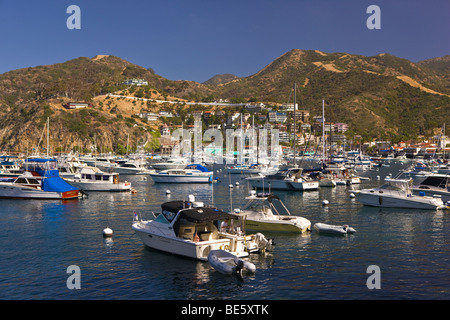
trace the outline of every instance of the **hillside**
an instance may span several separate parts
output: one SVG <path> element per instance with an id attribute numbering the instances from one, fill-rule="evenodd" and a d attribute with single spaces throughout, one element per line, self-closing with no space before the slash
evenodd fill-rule
<path id="1" fill-rule="evenodd" d="M 232 74 L 219 74 L 221 75 L 216 75 L 204 82 L 203 83 L 203 84 L 208 85 L 218 85 L 227 83 L 236 79 L 238 79 L 238 77 Z"/>
<path id="2" fill-rule="evenodd" d="M 146 100 L 128 99 L 109 97 L 107 93 L 150 99 L 188 101 L 213 101 L 219 98 L 257 101 L 268 103 L 283 103 L 292 102 L 292 88 L 295 81 L 298 87 L 297 100 L 301 109 L 309 110 L 312 116 L 321 114 L 321 101 L 325 98 L 327 120 L 350 123 L 350 134 L 361 134 L 367 139 L 376 137 L 380 139 L 406 138 L 420 134 L 427 134 L 434 128 L 450 123 L 450 103 L 449 56 L 427 60 L 416 63 L 387 54 L 370 57 L 345 53 L 326 53 L 316 50 L 302 50 L 294 49 L 284 54 L 255 74 L 242 79 L 228 74 L 215 76 L 203 84 L 191 81 L 172 81 L 157 75 L 151 68 L 147 69 L 114 56 L 101 55 L 91 58 L 82 57 L 58 64 L 14 70 L 0 75 L 0 150 L 29 150 L 38 144 L 46 117 L 50 117 L 52 145 L 67 150 L 78 144 L 85 150 L 100 144 L 107 150 L 117 150 L 118 145 L 125 145 L 129 136 L 132 144 L 155 140 L 153 130 L 157 130 L 159 123 L 147 123 L 134 115 L 141 111 L 155 112 L 162 108 L 177 109 L 174 105 L 163 106 Z M 86 101 L 92 103 L 92 108 L 79 110 L 67 110 L 61 106 L 70 101 Z M 149 85 L 140 87 L 124 85 L 123 81 L 132 78 L 145 79 Z"/>
<path id="3" fill-rule="evenodd" d="M 376 137 L 389 139 L 391 135 L 399 135 L 404 134 L 406 138 L 414 133 L 423 134 L 432 127 L 450 121 L 450 97 L 449 82 L 430 68 L 424 68 L 405 59 L 398 58 L 388 54 L 382 54 L 372 57 L 368 57 L 343 53 L 326 53 L 318 51 L 293 49 L 278 58 L 254 75 L 234 81 L 218 87 L 221 96 L 248 99 L 252 97 L 260 101 L 272 101 L 280 103 L 292 102 L 292 88 L 294 81 L 298 84 L 297 102 L 300 108 L 308 110 L 314 115 L 321 115 L 321 101 L 325 98 L 327 113 L 334 121 L 347 122 L 355 133 Z"/>

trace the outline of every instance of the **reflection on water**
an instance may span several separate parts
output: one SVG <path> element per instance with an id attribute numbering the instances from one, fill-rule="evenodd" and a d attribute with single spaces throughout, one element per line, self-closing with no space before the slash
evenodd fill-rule
<path id="1" fill-rule="evenodd" d="M 142 176 L 128 177 L 137 193 L 90 193 L 88 198 L 71 202 L 48 201 L 23 201 L 1 200 L 0 223 L 0 298 L 19 299 L 230 299 L 419 299 L 449 299 L 449 214 L 441 211 L 367 208 L 349 197 L 350 186 L 340 186 L 305 192 L 276 192 L 292 214 L 305 217 L 313 223 L 348 224 L 357 230 L 357 234 L 345 236 L 325 236 L 312 231 L 302 235 L 266 233 L 266 238 L 274 238 L 276 248 L 264 255 L 252 254 L 247 258 L 258 267 L 254 274 L 244 274 L 243 280 L 221 274 L 206 263 L 146 248 L 133 233 L 131 226 L 134 212 L 150 216 L 152 211 L 159 212 L 161 203 L 169 200 L 186 199 L 188 194 L 194 194 L 199 201 L 215 205 L 224 210 L 241 207 L 250 189 L 241 175 L 227 175 L 223 172 L 215 172 L 222 182 L 211 184 L 154 184 L 149 177 L 146 181 Z M 68 290 L 65 284 L 67 279 L 66 268 L 71 264 L 79 265 L 82 273 L 82 290 L 74 291 Z M 367 267 L 373 264 L 378 265 L 382 273 L 382 289 L 377 291 L 366 289 Z M 367 173 L 373 179 L 351 188 L 364 188 L 378 185 L 394 166 Z M 102 231 L 106 226 L 114 230 L 113 238 L 103 238 Z M 329 205 L 322 205 L 322 200 L 329 200 Z"/>

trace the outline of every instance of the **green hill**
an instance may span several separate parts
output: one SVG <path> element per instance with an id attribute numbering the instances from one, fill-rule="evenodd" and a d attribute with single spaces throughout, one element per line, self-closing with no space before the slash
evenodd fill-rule
<path id="1" fill-rule="evenodd" d="M 111 151 L 126 143 L 128 136 L 136 143 L 152 139 L 151 130 L 158 126 L 141 120 L 134 115 L 143 110 L 157 110 L 161 106 L 149 102 L 106 97 L 106 93 L 118 93 L 142 98 L 175 99 L 182 101 L 213 101 L 218 98 L 245 101 L 257 101 L 272 104 L 292 102 L 292 88 L 295 81 L 298 87 L 297 98 L 298 108 L 309 110 L 312 116 L 321 114 L 321 101 L 325 99 L 327 118 L 335 122 L 347 122 L 350 126 L 349 135 L 360 134 L 366 138 L 391 139 L 405 139 L 422 134 L 431 134 L 432 129 L 450 123 L 450 101 L 449 56 L 427 60 L 416 63 L 387 54 L 382 54 L 370 57 L 345 53 L 326 53 L 315 50 L 302 50 L 294 49 L 284 54 L 255 74 L 248 77 L 238 78 L 232 75 L 218 75 L 202 84 L 191 81 L 172 81 L 157 75 L 152 69 L 139 66 L 114 56 L 81 57 L 62 63 L 10 71 L 0 75 L 0 149 L 7 150 L 30 149 L 38 143 L 46 117 L 50 117 L 52 143 L 66 150 L 80 144 L 86 149 L 100 141 Z M 68 101 L 86 101 L 92 103 L 93 108 L 81 110 L 67 110 L 61 106 Z M 134 78 L 145 79 L 149 86 L 133 87 L 122 84 L 125 80 Z M 169 108 L 175 111 L 176 107 L 170 104 Z"/>

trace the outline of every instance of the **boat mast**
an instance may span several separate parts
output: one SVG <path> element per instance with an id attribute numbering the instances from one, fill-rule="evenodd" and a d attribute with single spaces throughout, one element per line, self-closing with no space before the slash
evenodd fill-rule
<path id="1" fill-rule="evenodd" d="M 326 153 L 325 144 L 325 125 L 324 108 L 324 98 L 322 101 L 322 168 L 324 168 L 324 164 L 326 160 L 326 158 L 325 151 Z"/>
<path id="2" fill-rule="evenodd" d="M 293 128 L 294 126 L 294 143 L 293 147 L 294 161 L 294 167 L 297 167 L 296 156 L 296 119 L 296 82 L 294 82 L 294 119 Z"/>

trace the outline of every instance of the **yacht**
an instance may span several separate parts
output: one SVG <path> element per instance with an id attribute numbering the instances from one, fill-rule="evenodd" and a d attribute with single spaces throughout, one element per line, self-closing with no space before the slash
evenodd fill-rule
<path id="1" fill-rule="evenodd" d="M 423 195 L 430 196 L 439 195 L 445 204 L 450 201 L 450 175 L 442 174 L 432 174 L 434 175 L 427 176 L 422 182 L 418 184 L 413 186 L 413 194 L 418 195 Z"/>
<path id="2" fill-rule="evenodd" d="M 249 196 L 245 198 L 247 202 L 242 209 L 235 209 L 235 214 L 244 216 L 246 230 L 261 231 L 289 232 L 302 233 L 309 231 L 311 227 L 311 223 L 308 219 L 298 216 L 293 216 L 279 198 L 279 197 L 273 194 L 265 194 L 259 193 L 257 194 L 255 190 L 252 190 Z M 274 205 L 274 201 L 277 201 L 281 206 L 282 210 Z"/>
<path id="3" fill-rule="evenodd" d="M 60 200 L 66 200 L 78 198 L 80 194 L 78 189 L 70 185 L 58 176 L 54 174 L 49 174 L 43 177 L 36 176 L 32 172 L 26 171 L 18 177 L 6 178 L 0 178 L 0 198 L 15 199 L 37 199 Z"/>
<path id="4" fill-rule="evenodd" d="M 201 202 L 195 201 L 194 195 L 189 195 L 188 200 L 178 200 L 166 202 L 161 205 L 161 212 L 154 219 L 144 220 L 135 213 L 132 228 L 146 246 L 155 249 L 204 261 L 207 261 L 209 253 L 213 250 L 224 250 L 233 254 L 238 257 L 244 257 L 249 255 L 249 252 L 257 252 L 260 248 L 254 236 L 247 236 L 242 231 L 242 220 L 238 217 L 220 210 L 214 207 L 206 206 Z M 220 226 L 222 221 L 229 221 L 232 228 L 221 228 Z"/>
<path id="5" fill-rule="evenodd" d="M 122 175 L 130 175 L 145 174 L 149 174 L 152 172 L 146 166 L 146 162 L 145 160 L 137 159 L 131 159 L 129 160 L 119 164 L 119 166 L 114 168 L 114 172 L 116 172 Z"/>
<path id="6" fill-rule="evenodd" d="M 119 174 L 114 172 L 110 173 L 101 171 L 99 168 L 87 166 L 82 168 L 80 172 L 80 177 L 69 178 L 65 179 L 72 185 L 75 186 L 84 191 L 131 191 L 131 183 L 127 181 L 121 182 L 119 180 Z"/>
<path id="7" fill-rule="evenodd" d="M 208 183 L 212 182 L 213 178 L 213 172 L 208 170 L 206 167 L 199 165 L 192 165 L 184 169 L 174 169 L 164 170 L 157 172 L 150 173 L 151 177 L 155 183 Z"/>
<path id="8" fill-rule="evenodd" d="M 179 169 L 185 169 L 188 164 L 187 160 L 184 158 L 173 158 L 175 159 L 170 159 L 165 162 L 162 162 L 152 163 L 151 166 L 153 169 L 158 170 Z"/>
<path id="9" fill-rule="evenodd" d="M 278 171 L 277 173 L 265 176 L 262 175 L 254 177 L 249 177 L 245 179 L 250 183 L 250 185 L 254 188 L 262 189 L 270 192 L 270 190 L 289 190 L 293 191 L 316 190 L 319 188 L 319 180 L 314 180 L 307 176 L 302 176 L 302 168 L 289 168 Z"/>
<path id="10" fill-rule="evenodd" d="M 443 200 L 437 197 L 421 196 L 412 195 L 412 179 L 385 179 L 386 183 L 379 187 L 370 189 L 356 190 L 352 190 L 358 200 L 368 206 L 395 208 L 426 209 L 436 210 L 437 209 L 443 209 L 444 205 Z"/>

